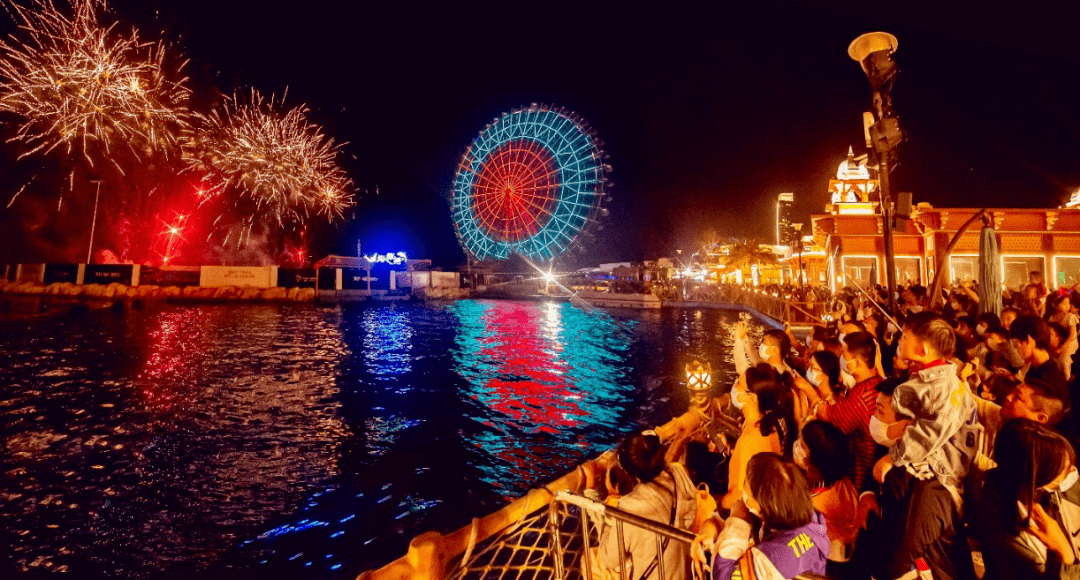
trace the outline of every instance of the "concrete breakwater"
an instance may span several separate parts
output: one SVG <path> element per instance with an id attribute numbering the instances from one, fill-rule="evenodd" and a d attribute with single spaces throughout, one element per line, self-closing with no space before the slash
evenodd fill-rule
<path id="1" fill-rule="evenodd" d="M 124 264 L 26 264 L 4 265 L 0 282 L 0 293 L 36 296 L 115 300 L 134 299 L 162 299 L 174 302 L 208 302 L 231 301 L 266 302 L 325 302 L 394 301 L 418 299 L 455 299 L 468 297 L 472 292 L 460 285 L 460 276 L 457 272 L 394 270 L 364 262 L 365 267 L 331 266 L 312 268 L 289 268 L 274 266 L 198 266 L 158 267 Z"/>
<path id="2" fill-rule="evenodd" d="M 244 286 L 203 287 L 193 286 L 164 286 L 150 285 L 130 286 L 117 283 L 80 285 L 68 282 L 61 282 L 44 285 L 27 282 L 0 282 L 0 292 L 12 294 L 97 299 L 142 299 L 146 300 L 163 299 L 173 301 L 207 302 L 212 301 L 261 301 L 284 302 L 310 302 L 316 300 L 317 294 L 315 288 L 285 288 L 281 287 L 263 288 Z"/>

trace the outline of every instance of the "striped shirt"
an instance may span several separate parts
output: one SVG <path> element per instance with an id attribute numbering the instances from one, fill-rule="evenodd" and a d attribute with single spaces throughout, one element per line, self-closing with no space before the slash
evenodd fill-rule
<path id="1" fill-rule="evenodd" d="M 856 489 L 860 489 L 866 476 L 872 468 L 875 460 L 875 443 L 869 433 L 869 421 L 875 410 L 877 392 L 874 387 L 882 380 L 881 376 L 876 375 L 856 384 L 843 396 L 838 398 L 835 404 L 828 408 L 828 420 L 848 436 L 852 459 L 851 479 Z"/>

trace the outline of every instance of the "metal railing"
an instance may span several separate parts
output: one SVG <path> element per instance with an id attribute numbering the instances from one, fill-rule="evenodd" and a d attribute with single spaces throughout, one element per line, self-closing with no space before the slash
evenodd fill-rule
<path id="1" fill-rule="evenodd" d="M 800 297 L 796 293 L 769 289 L 751 289 L 740 286 L 728 285 L 694 284 L 682 286 L 676 284 L 656 285 L 652 290 L 662 300 L 673 303 L 705 303 L 725 305 L 741 305 L 751 308 L 779 322 L 787 322 L 794 325 L 825 324 L 828 302 L 824 300 L 796 300 Z"/>
<path id="2" fill-rule="evenodd" d="M 612 524 L 619 543 L 619 564 L 620 580 L 636 580 L 628 577 L 623 526 L 630 525 L 653 534 L 658 549 L 652 562 L 659 580 L 665 580 L 666 570 L 662 563 L 665 540 L 690 544 L 695 536 L 690 532 L 659 523 L 582 496 L 563 491 L 557 493 L 554 501 L 521 521 L 517 526 L 478 546 L 447 570 L 447 580 L 607 580 L 594 577 L 594 571 L 599 568 L 594 549 L 599 547 L 604 522 Z"/>
<path id="3" fill-rule="evenodd" d="M 639 516 L 587 497 L 564 491 L 556 494 L 554 501 L 545 508 L 537 510 L 515 527 L 467 552 L 461 561 L 451 565 L 447 571 L 447 580 L 611 580 L 616 571 L 603 569 L 596 551 L 603 540 L 604 528 L 613 529 L 618 543 L 619 564 L 618 569 L 619 580 L 663 580 L 672 573 L 665 568 L 663 560 L 671 541 L 689 546 L 696 536 L 691 532 Z M 631 526 L 651 535 L 657 550 L 645 572 L 633 571 L 634 577 L 629 577 L 624 527 Z M 702 580 L 711 580 L 711 569 L 701 566 L 693 576 Z M 821 576 L 806 574 L 795 577 L 800 580 L 829 580 Z"/>
<path id="4" fill-rule="evenodd" d="M 591 546 L 592 533 L 596 533 L 598 544 L 602 536 L 600 523 L 606 521 L 613 522 L 618 544 L 619 568 L 620 580 L 634 580 L 627 577 L 627 570 L 624 527 L 627 524 L 651 533 L 655 542 L 656 554 L 649 565 L 650 569 L 655 568 L 659 580 L 665 580 L 666 571 L 663 562 L 667 542 L 665 540 L 691 544 L 696 536 L 691 532 L 648 519 L 589 498 L 566 492 L 561 492 L 556 495 L 556 502 L 575 506 L 580 510 L 581 534 L 584 544 L 583 560 L 581 568 L 585 571 L 586 580 L 593 580 L 592 571 L 597 568 L 588 560 L 592 557 Z M 554 544 L 556 562 L 562 549 L 557 535 Z M 637 575 L 643 580 L 652 573 Z M 556 580 L 567 580 L 561 576 L 556 575 Z M 590 516 L 594 524 L 590 527 Z"/>

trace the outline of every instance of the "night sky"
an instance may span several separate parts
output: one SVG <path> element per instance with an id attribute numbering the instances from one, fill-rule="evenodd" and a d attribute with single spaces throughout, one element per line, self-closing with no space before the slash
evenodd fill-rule
<path id="1" fill-rule="evenodd" d="M 893 186 L 937 206 L 1057 207 L 1080 185 L 1080 46 L 1074 40 L 1078 12 L 1018 3 L 1010 12 L 943 8 L 936 4 L 893 10 L 846 2 L 827 9 L 806 3 L 595 4 L 587 2 L 466 3 L 204 0 L 113 0 L 113 11 L 148 34 L 162 30 L 191 58 L 189 70 L 196 91 L 255 87 L 266 93 L 288 91 L 289 104 L 307 103 L 330 135 L 347 143 L 344 162 L 364 195 L 349 220 L 330 233 L 323 249 L 351 253 L 359 237 L 370 250 L 407 252 L 451 267 L 464 260 L 453 233 L 448 200 L 455 165 L 479 130 L 500 113 L 535 101 L 573 108 L 597 129 L 611 156 L 614 201 L 586 263 L 656 257 L 689 247 L 703 229 L 771 241 L 776 193 L 794 191 L 799 222 L 824 208 L 827 183 L 850 145 L 864 153 L 860 113 L 869 108 L 869 87 L 859 67 L 845 55 L 849 42 L 860 33 L 882 29 L 898 36 L 901 73 L 894 92 L 895 108 L 908 135 Z"/>

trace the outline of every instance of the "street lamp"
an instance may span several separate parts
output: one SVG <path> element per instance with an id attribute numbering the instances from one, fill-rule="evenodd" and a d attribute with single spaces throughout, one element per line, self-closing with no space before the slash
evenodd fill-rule
<path id="1" fill-rule="evenodd" d="M 802 254 L 803 247 L 802 240 L 802 223 L 792 223 L 792 245 L 797 248 L 798 256 L 799 280 L 800 289 L 804 291 L 805 287 Z"/>
<path id="2" fill-rule="evenodd" d="M 890 92 L 899 70 L 892 56 L 898 45 L 896 37 L 886 32 L 871 32 L 857 37 L 848 47 L 848 55 L 860 64 L 871 85 L 874 121 L 868 128 L 868 144 L 876 154 L 880 187 L 879 193 L 883 224 L 883 231 L 889 306 L 892 311 L 895 306 L 896 276 L 894 250 L 893 246 L 894 204 L 889 185 L 889 169 L 895 160 L 895 149 L 903 139 L 903 133 L 893 112 Z"/>

